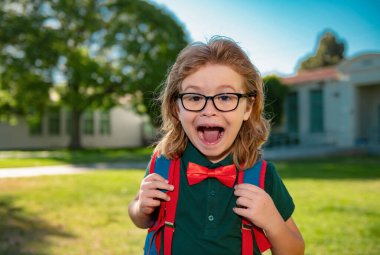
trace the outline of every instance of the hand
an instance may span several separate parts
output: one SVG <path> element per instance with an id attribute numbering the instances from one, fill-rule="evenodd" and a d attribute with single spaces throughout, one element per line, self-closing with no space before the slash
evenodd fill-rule
<path id="1" fill-rule="evenodd" d="M 138 197 L 138 207 L 140 212 L 144 214 L 149 215 L 153 213 L 156 208 L 160 206 L 161 201 L 169 201 L 170 197 L 165 193 L 160 190 L 167 190 L 171 191 L 174 190 L 174 186 L 169 184 L 167 180 L 161 176 L 155 173 L 150 174 L 143 179 L 141 183 L 139 192 Z"/>
<path id="2" fill-rule="evenodd" d="M 237 207 L 233 208 L 234 212 L 239 215 L 245 218 L 251 222 L 255 225 L 267 231 L 275 221 L 276 223 L 280 216 L 281 217 L 272 199 L 264 190 L 254 185 L 245 183 L 234 186 L 236 187 L 235 188 L 234 194 L 238 197 L 237 202 Z"/>

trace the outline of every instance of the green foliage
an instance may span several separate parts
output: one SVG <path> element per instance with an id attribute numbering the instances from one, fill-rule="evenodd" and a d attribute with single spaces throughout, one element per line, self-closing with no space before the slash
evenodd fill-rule
<path id="1" fill-rule="evenodd" d="M 288 93 L 288 87 L 281 83 L 280 79 L 274 75 L 270 75 L 263 78 L 265 91 L 265 106 L 264 110 L 266 114 L 271 120 L 272 126 L 277 126 L 281 125 L 284 109 L 284 102 L 286 97 Z"/>
<path id="2" fill-rule="evenodd" d="M 164 79 L 167 69 L 174 61 L 177 54 L 187 43 L 187 37 L 182 28 L 174 17 L 159 7 L 142 0 L 126 0 L 103 1 L 94 0 L 78 1 L 62 1 L 36 0 L 32 1 L 16 0 L 0 0 L 0 120 L 7 120 L 16 115 L 26 116 L 41 115 L 51 105 L 62 106 L 73 113 L 72 144 L 76 142 L 73 147 L 80 147 L 79 120 L 82 113 L 88 108 L 110 108 L 119 103 L 121 98 L 128 94 L 141 96 L 135 105 L 137 111 L 155 116 L 158 112 L 152 109 L 153 93 Z M 53 99 L 52 94 L 56 95 Z"/>
<path id="3" fill-rule="evenodd" d="M 334 65 L 340 62 L 344 58 L 344 54 L 345 46 L 343 42 L 337 39 L 333 32 L 325 32 L 320 38 L 318 47 L 317 51 L 314 55 L 309 57 L 301 62 L 300 70 L 308 70 L 317 68 L 322 67 Z"/>

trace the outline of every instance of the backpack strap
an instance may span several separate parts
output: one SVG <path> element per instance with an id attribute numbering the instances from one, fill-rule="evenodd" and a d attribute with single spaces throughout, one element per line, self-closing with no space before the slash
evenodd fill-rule
<path id="1" fill-rule="evenodd" d="M 177 158 L 172 161 L 169 172 L 170 176 L 168 182 L 174 186 L 174 190 L 167 193 L 170 197 L 170 201 L 166 202 L 166 210 L 164 230 L 164 255 L 171 255 L 172 251 L 172 241 L 175 228 L 175 218 L 179 193 L 180 175 L 180 159 Z"/>
<path id="2" fill-rule="evenodd" d="M 170 181 L 168 182 L 174 186 L 174 191 L 170 191 L 162 190 L 170 196 L 170 201 L 166 202 L 161 202 L 158 213 L 157 219 L 152 227 L 148 231 L 144 248 L 144 254 L 155 255 L 160 254 L 161 247 L 162 233 L 161 228 L 164 227 L 164 255 L 171 255 L 171 246 L 174 230 L 174 224 L 177 204 L 179 191 L 180 161 L 179 159 L 170 160 L 162 155 L 159 157 L 157 151 L 153 156 L 149 168 L 149 173 L 156 173 Z"/>
<path id="3" fill-rule="evenodd" d="M 164 227 L 164 255 L 171 255 L 172 251 L 172 241 L 175 228 L 175 219 L 177 203 L 179 194 L 180 174 L 180 159 L 169 160 L 163 156 L 159 156 L 156 152 L 153 156 L 150 164 L 149 173 L 156 173 L 168 180 L 174 187 L 174 191 L 165 191 L 172 198 L 167 202 L 162 202 L 158 213 L 158 217 L 154 224 L 148 231 L 144 249 L 144 254 L 155 255 L 160 255 L 162 234 L 161 228 Z M 262 230 L 243 218 L 242 221 L 242 255 L 253 255 L 253 235 L 259 248 L 260 252 L 264 252 L 272 246 Z M 239 171 L 238 178 L 238 183 L 249 183 L 264 189 L 266 168 L 267 163 L 263 160 L 258 162 L 252 167 L 244 171 Z"/>
<path id="4" fill-rule="evenodd" d="M 271 245 L 265 234 L 263 230 L 254 225 L 250 222 L 244 218 L 242 218 L 242 255 L 252 255 L 254 251 L 253 248 L 253 235 L 257 243 L 260 252 L 264 252 L 271 247 Z M 255 163 L 254 166 L 244 171 L 239 171 L 238 178 L 238 184 L 247 183 L 252 184 L 264 189 L 265 182 L 265 178 L 267 162 L 262 160 Z"/>

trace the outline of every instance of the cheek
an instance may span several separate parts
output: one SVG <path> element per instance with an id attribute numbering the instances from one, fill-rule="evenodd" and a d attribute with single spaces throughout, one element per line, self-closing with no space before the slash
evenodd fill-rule
<path id="1" fill-rule="evenodd" d="M 185 131 L 190 128 L 193 122 L 194 118 L 193 114 L 187 111 L 180 107 L 178 109 L 178 118 L 181 123 L 182 127 L 186 130 Z"/>

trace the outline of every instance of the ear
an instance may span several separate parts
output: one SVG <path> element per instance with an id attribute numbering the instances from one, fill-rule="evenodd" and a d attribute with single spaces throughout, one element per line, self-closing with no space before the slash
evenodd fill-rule
<path id="1" fill-rule="evenodd" d="M 175 108 L 174 111 L 177 119 L 179 119 L 180 111 L 180 107 L 178 103 L 179 102 L 176 102 L 174 108 Z"/>
<path id="2" fill-rule="evenodd" d="M 250 116 L 254 105 L 255 99 L 253 96 L 252 99 L 248 100 L 247 99 L 247 103 L 243 118 L 244 121 L 247 121 L 248 120 Z"/>
<path id="3" fill-rule="evenodd" d="M 180 109 L 179 108 L 179 103 L 178 100 L 175 104 L 175 111 L 178 117 Z"/>

